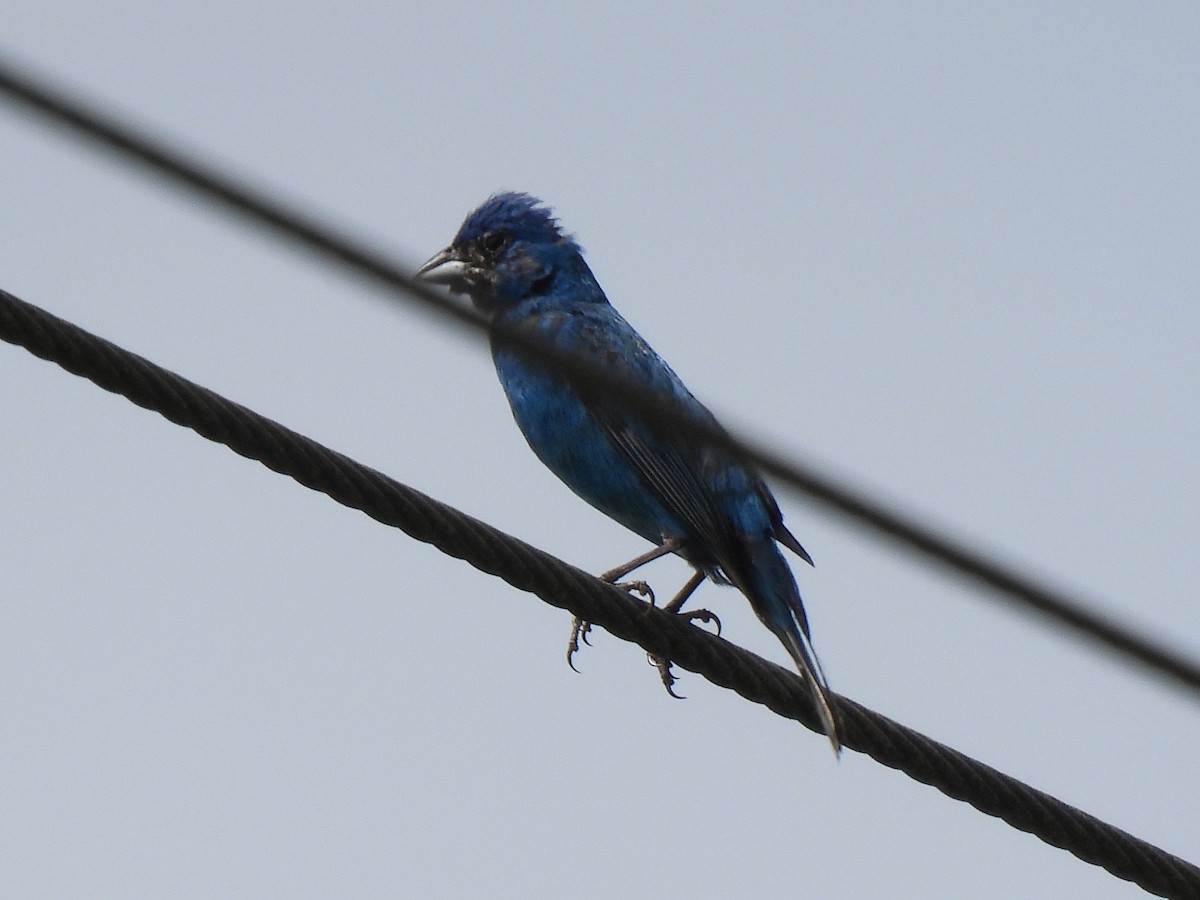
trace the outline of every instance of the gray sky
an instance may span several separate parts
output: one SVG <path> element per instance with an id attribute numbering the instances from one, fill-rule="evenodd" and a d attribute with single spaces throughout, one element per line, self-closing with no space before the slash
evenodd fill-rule
<path id="1" fill-rule="evenodd" d="M 0 47 L 417 263 L 447 243 L 466 212 L 495 189 L 525 189 L 549 201 L 579 238 L 608 296 L 728 425 L 811 457 L 1198 654 L 1200 253 L 1200 12 L 1194 4 L 903 4 L 904 10 L 842 4 L 645 12 L 633 2 L 582 12 L 564 5 L 76 3 L 0 7 Z M 981 897 L 1140 897 L 1137 889 L 852 752 L 836 764 L 824 739 L 687 674 L 671 702 L 637 648 L 600 633 L 573 675 L 562 659 L 569 617 L 6 344 L 0 347 L 0 566 L 0 866 L 7 896 Z M 543 471 L 514 427 L 483 347 L 4 108 L 0 286 L 594 572 L 645 548 Z M 780 491 L 787 519 L 819 564 L 797 572 L 834 689 L 1176 853 L 1200 857 L 1200 710 L 1193 699 L 1017 614 Z M 705 586 L 697 601 L 721 614 L 728 638 L 782 662 L 787 658 L 736 592 Z M 666 560 L 647 573 L 663 593 L 684 579 L 684 565 Z"/>

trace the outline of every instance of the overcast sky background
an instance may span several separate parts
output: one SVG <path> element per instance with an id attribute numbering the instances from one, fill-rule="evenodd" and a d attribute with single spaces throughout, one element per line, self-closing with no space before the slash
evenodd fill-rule
<path id="1" fill-rule="evenodd" d="M 1200 439 L 1200 9 L 1194 4 L 825 4 L 691 8 L 507 4 L 9 3 L 0 8 L 0 49 L 349 228 L 414 265 L 448 243 L 465 213 L 495 189 L 525 189 L 549 201 L 580 240 L 608 296 L 728 425 L 814 460 L 1199 655 Z M 599 633 L 571 673 L 563 659 L 569 616 L 6 344 L 0 347 L 0 400 L 0 879 L 6 896 L 341 897 L 1134 897 L 1141 891 L 851 751 L 835 762 L 824 739 L 685 672 L 680 703 L 666 697 L 640 649 Z M 0 286 L 586 569 L 600 572 L 646 546 L 576 498 L 536 461 L 513 424 L 484 346 L 0 105 Z M 1195 700 L 882 544 L 781 490 L 786 519 L 818 562 L 796 570 L 834 689 L 1192 861 L 1200 861 L 1200 707 Z M 728 639 L 782 662 L 787 658 L 735 591 L 706 586 L 695 601 L 720 613 Z M 684 565 L 664 560 L 646 573 L 663 594 L 684 580 Z"/>

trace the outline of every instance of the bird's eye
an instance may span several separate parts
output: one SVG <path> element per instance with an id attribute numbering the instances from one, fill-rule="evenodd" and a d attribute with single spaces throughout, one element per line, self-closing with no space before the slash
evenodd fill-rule
<path id="1" fill-rule="evenodd" d="M 482 245 L 485 251 L 491 254 L 498 253 L 505 246 L 508 241 L 508 237 L 506 233 L 501 231 L 492 231 L 485 234 L 482 239 Z"/>

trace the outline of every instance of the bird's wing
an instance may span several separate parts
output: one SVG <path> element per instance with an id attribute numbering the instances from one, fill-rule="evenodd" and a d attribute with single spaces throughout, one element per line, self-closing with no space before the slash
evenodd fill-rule
<path id="1" fill-rule="evenodd" d="M 758 494 L 769 511 L 776 539 L 810 565 L 815 565 L 811 556 L 798 540 L 786 527 L 783 523 L 782 513 L 777 502 L 764 482 L 760 478 L 757 485 Z"/>
<path id="2" fill-rule="evenodd" d="M 661 505 L 687 528 L 689 533 L 676 537 L 697 539 L 719 559 L 725 556 L 722 551 L 731 544 L 733 537 L 729 524 L 718 508 L 716 498 L 695 467 L 679 449 L 663 441 L 635 421 L 631 422 L 623 411 L 603 402 L 589 405 L 589 411 L 615 447 L 637 473 L 640 480 Z"/>
<path id="3" fill-rule="evenodd" d="M 573 379 L 571 386 L 584 403 L 590 415 L 657 501 L 686 527 L 688 534 L 677 536 L 703 546 L 707 563 L 719 563 L 723 569 L 735 563 L 737 539 L 728 515 L 723 512 L 709 476 L 712 471 L 736 464 L 724 451 L 708 446 L 672 428 L 653 424 L 646 415 L 634 412 L 623 402 Z M 593 317 L 585 317 L 577 345 L 588 355 L 600 357 L 632 381 L 665 398 L 673 398 L 682 409 L 719 428 L 715 419 L 707 409 L 694 398 L 670 368 L 622 318 L 608 307 Z M 610 350 L 616 343 L 623 351 L 614 357 Z"/>

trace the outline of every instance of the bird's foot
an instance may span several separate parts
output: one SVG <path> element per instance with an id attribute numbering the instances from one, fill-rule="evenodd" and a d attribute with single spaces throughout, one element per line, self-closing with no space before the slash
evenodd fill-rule
<path id="1" fill-rule="evenodd" d="M 591 646 L 588 636 L 592 628 L 591 623 L 581 620 L 578 616 L 573 616 L 570 636 L 566 655 L 568 664 L 574 671 L 579 672 L 573 662 L 573 657 L 580 649 L 581 643 Z M 627 582 L 614 582 L 614 586 L 622 589 L 631 594 L 637 594 L 647 599 L 650 606 L 654 606 L 655 600 L 654 592 L 647 582 L 638 580 Z"/>
<path id="2" fill-rule="evenodd" d="M 678 694 L 672 689 L 677 680 L 672 671 L 672 662 L 665 658 L 648 653 L 647 661 L 657 669 L 665 689 L 670 696 L 676 699 L 686 699 L 686 697 Z M 663 610 L 680 616 L 689 621 L 698 621 L 706 624 L 715 623 L 717 637 L 721 632 L 721 623 L 719 618 L 709 610 L 704 609 L 680 612 L 676 606 L 673 610 L 670 605 Z"/>
<path id="3" fill-rule="evenodd" d="M 591 623 L 584 621 L 573 615 L 571 632 L 566 655 L 567 661 L 572 670 L 578 672 L 579 670 L 574 666 L 573 659 L 574 654 L 580 650 L 580 641 L 590 646 L 588 636 L 592 627 Z"/>
<path id="4" fill-rule="evenodd" d="M 647 582 L 639 580 L 635 581 L 623 582 L 613 582 L 614 586 L 622 589 L 631 594 L 637 594 L 646 599 L 651 606 L 655 605 L 655 596 L 654 592 Z"/>
<path id="5" fill-rule="evenodd" d="M 711 623 L 715 625 L 715 635 L 719 637 L 722 631 L 722 624 L 718 616 L 710 610 L 704 609 L 692 610 L 685 612 L 680 611 L 681 603 L 674 601 L 660 609 L 664 612 L 679 616 L 685 620 L 707 624 Z M 653 595 L 651 594 L 649 605 L 655 606 Z"/>
<path id="6" fill-rule="evenodd" d="M 721 634 L 722 626 L 719 617 L 714 613 L 706 609 L 699 609 L 686 612 L 677 612 L 676 614 L 689 621 L 715 624 L 715 634 L 718 638 Z"/>
<path id="7" fill-rule="evenodd" d="M 687 698 L 685 696 L 677 694 L 673 689 L 673 685 L 677 680 L 672 671 L 672 664 L 670 660 L 648 653 L 647 658 L 648 663 L 654 666 L 658 671 L 663 685 L 668 694 L 673 698 L 682 700 Z"/>

